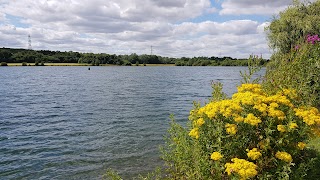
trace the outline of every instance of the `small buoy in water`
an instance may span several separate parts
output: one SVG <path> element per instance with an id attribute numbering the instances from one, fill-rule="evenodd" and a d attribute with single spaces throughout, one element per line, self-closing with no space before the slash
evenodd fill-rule
<path id="1" fill-rule="evenodd" d="M 90 67 L 87 69 L 90 70 Z"/>

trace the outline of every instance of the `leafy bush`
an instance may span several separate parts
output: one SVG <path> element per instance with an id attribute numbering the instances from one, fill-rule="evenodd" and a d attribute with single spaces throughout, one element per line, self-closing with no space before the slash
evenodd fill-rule
<path id="1" fill-rule="evenodd" d="M 1 66 L 8 66 L 6 62 L 1 62 Z"/>
<path id="2" fill-rule="evenodd" d="M 22 66 L 27 66 L 27 62 L 22 62 Z"/>
<path id="3" fill-rule="evenodd" d="M 305 146 L 311 138 L 319 135 L 320 113 L 317 108 L 298 105 L 296 90 L 284 89 L 274 94 L 270 94 L 262 90 L 261 85 L 257 84 L 243 84 L 230 99 L 214 100 L 202 107 L 196 104 L 189 117 L 190 121 L 188 130 L 184 128 L 177 123 L 173 122 L 170 128 L 166 146 L 162 149 L 163 157 L 167 164 L 168 172 L 173 179 L 247 179 L 251 178 L 264 179 L 278 179 L 301 178 L 306 175 L 308 170 L 313 168 L 316 157 L 315 151 Z M 222 88 L 216 88 L 217 91 Z M 218 91 L 213 94 L 219 94 Z"/>
<path id="4" fill-rule="evenodd" d="M 291 49 L 290 53 L 278 53 L 273 56 L 270 62 L 267 67 L 266 79 L 264 83 L 266 89 L 270 91 L 279 90 L 283 88 L 291 88 L 296 90 L 302 104 L 313 106 L 320 108 L 320 43 L 320 39 L 317 34 L 313 36 L 310 35 L 306 38 L 306 42 L 301 43 L 296 45 L 295 48 Z"/>

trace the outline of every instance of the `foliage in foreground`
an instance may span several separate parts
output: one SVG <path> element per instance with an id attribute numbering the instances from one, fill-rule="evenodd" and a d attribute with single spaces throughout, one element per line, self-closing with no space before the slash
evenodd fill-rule
<path id="1" fill-rule="evenodd" d="M 294 90 L 284 89 L 275 94 L 268 94 L 261 89 L 261 85 L 257 84 L 244 84 L 238 88 L 238 92 L 233 95 L 231 99 L 218 100 L 214 100 L 202 107 L 196 104 L 194 108 L 190 113 L 190 122 L 188 130 L 178 124 L 173 122 L 169 132 L 170 135 L 167 140 L 167 145 L 162 149 L 163 157 L 167 164 L 168 168 L 168 172 L 173 179 L 247 179 L 251 178 L 262 179 L 300 179 L 304 177 L 311 177 L 314 173 L 310 175 L 310 171 L 314 171 L 317 158 L 316 152 L 305 145 L 314 137 L 319 135 L 320 115 L 319 110 L 313 107 L 299 106 L 296 102 L 297 96 Z"/>

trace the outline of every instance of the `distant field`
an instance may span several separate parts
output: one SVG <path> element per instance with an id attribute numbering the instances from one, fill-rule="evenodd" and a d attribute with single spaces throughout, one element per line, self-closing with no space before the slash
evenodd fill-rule
<path id="1" fill-rule="evenodd" d="M 87 64 L 71 63 L 44 63 L 45 66 L 92 66 L 91 64 Z M 174 66 L 174 64 L 146 64 L 146 66 Z M 8 63 L 8 66 L 22 66 L 22 63 Z M 102 66 L 114 66 L 116 65 L 104 64 L 99 65 Z M 34 63 L 27 63 L 28 66 L 33 66 L 36 64 Z M 132 64 L 132 66 L 137 66 L 134 64 Z M 138 65 L 141 66 L 143 66 L 143 64 Z"/>

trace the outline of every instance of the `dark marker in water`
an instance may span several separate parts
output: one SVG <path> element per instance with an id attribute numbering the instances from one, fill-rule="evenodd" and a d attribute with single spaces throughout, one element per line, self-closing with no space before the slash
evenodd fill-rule
<path id="1" fill-rule="evenodd" d="M 90 67 L 87 69 L 90 70 Z"/>

